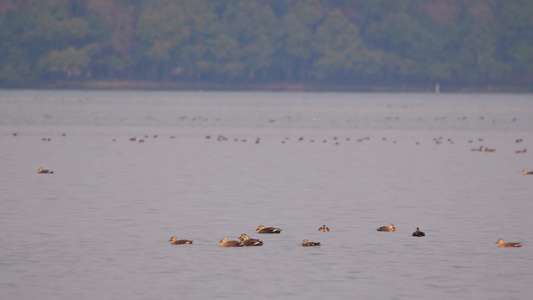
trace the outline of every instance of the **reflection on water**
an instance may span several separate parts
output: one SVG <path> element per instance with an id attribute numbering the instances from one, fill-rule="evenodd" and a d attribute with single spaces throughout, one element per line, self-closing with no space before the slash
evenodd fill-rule
<path id="1" fill-rule="evenodd" d="M 519 154 L 515 151 L 533 147 L 533 100 L 530 95 L 488 94 L 449 95 L 411 94 L 168 92 L 50 91 L 0 91 L 1 194 L 0 211 L 0 292 L 4 299 L 89 299 L 260 298 L 325 298 L 400 299 L 464 299 L 495 298 L 526 299 L 531 292 L 532 246 L 531 220 L 533 176 L 521 173 L 524 168 L 533 169 L 532 151 Z M 243 232 L 264 242 L 263 247 L 219 248 L 218 241 L 225 236 L 235 241 Z M 280 235 L 259 235 L 253 231 L 261 224 L 283 228 Z M 504 249 L 493 244 L 500 238 L 525 244 L 521 249 Z M 167 241 L 172 236 L 195 241 L 193 245 L 171 246 Z M 393 223 L 397 232 L 376 232 L 376 227 Z M 322 243 L 319 247 L 300 247 L 303 239 Z M 422 239 L 410 236 L 417 226 L 427 234 Z M 479 146 L 494 148 L 495 152 L 470 151 Z M 39 167 L 54 170 L 54 174 L 36 174 Z M 316 230 L 325 223 L 331 232 Z M 135 136 L 144 143 L 129 140 Z"/>

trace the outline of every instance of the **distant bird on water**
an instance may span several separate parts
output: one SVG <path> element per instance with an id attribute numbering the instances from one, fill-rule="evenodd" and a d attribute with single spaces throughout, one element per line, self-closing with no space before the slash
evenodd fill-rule
<path id="1" fill-rule="evenodd" d="M 497 244 L 499 248 L 500 247 L 522 247 L 522 246 L 521 242 L 507 242 L 506 244 L 502 238 L 499 238 L 497 242 L 494 244 Z"/>
<path id="2" fill-rule="evenodd" d="M 524 150 L 519 150 L 515 152 L 517 153 L 526 153 L 527 151 L 527 149 L 522 149 Z"/>
<path id="3" fill-rule="evenodd" d="M 533 171 L 529 171 L 526 169 L 523 170 L 523 171 L 525 175 L 533 175 Z"/>
<path id="4" fill-rule="evenodd" d="M 247 234 L 243 233 L 239 238 L 241 241 L 242 245 L 246 247 L 249 246 L 262 246 L 263 244 L 263 242 L 257 239 L 250 238 Z"/>
<path id="5" fill-rule="evenodd" d="M 394 232 L 396 229 L 392 223 L 387 226 L 382 226 L 378 228 L 377 227 L 377 231 Z"/>
<path id="6" fill-rule="evenodd" d="M 326 225 L 324 225 L 318 229 L 318 231 L 327 232 L 331 231 L 330 230 Z"/>
<path id="7" fill-rule="evenodd" d="M 306 239 L 304 239 L 301 245 L 301 246 L 305 247 L 314 246 L 320 246 L 320 242 L 310 242 Z"/>
<path id="8" fill-rule="evenodd" d="M 279 234 L 282 230 L 283 229 L 271 227 L 265 227 L 262 225 L 260 225 L 256 230 L 257 233 L 266 234 Z"/>
<path id="9" fill-rule="evenodd" d="M 38 173 L 41 174 L 52 174 L 55 173 L 51 170 L 48 170 L 44 169 L 41 167 L 38 169 Z"/>
<path id="10" fill-rule="evenodd" d="M 170 244 L 173 245 L 189 244 L 193 244 L 193 241 L 189 240 L 177 240 L 179 239 L 175 236 L 172 236 L 169 240 Z"/>
<path id="11" fill-rule="evenodd" d="M 228 238 L 224 237 L 219 241 L 219 246 L 222 247 L 243 247 L 243 245 L 241 242 L 237 241 L 229 241 Z"/>
<path id="12" fill-rule="evenodd" d="M 481 152 L 483 148 L 483 146 L 478 147 L 480 148 L 474 148 L 470 150 L 472 151 L 477 151 Z"/>
<path id="13" fill-rule="evenodd" d="M 419 227 L 417 227 L 415 232 L 413 232 L 412 236 L 419 237 L 424 237 L 425 235 L 425 233 L 421 231 L 420 231 Z"/>

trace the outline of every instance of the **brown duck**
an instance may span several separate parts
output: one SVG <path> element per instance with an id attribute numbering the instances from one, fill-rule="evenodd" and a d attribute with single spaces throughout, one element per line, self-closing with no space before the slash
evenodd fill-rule
<path id="1" fill-rule="evenodd" d="M 324 225 L 318 229 L 318 231 L 327 232 L 331 231 L 330 230 L 326 225 Z"/>
<path id="2" fill-rule="evenodd" d="M 170 242 L 171 245 L 176 245 L 187 244 L 191 244 L 194 242 L 190 240 L 177 240 L 179 239 L 175 236 L 172 236 L 168 242 Z"/>
<path id="3" fill-rule="evenodd" d="M 279 234 L 282 230 L 283 229 L 271 227 L 265 227 L 262 225 L 260 225 L 256 230 L 257 233 L 264 234 Z"/>
<path id="4" fill-rule="evenodd" d="M 392 223 L 387 226 L 382 226 L 378 228 L 377 227 L 377 231 L 394 232 L 396 229 Z"/>
<path id="5" fill-rule="evenodd" d="M 244 245 L 239 241 L 229 241 L 228 238 L 224 237 L 219 241 L 219 246 L 222 247 L 241 247 Z"/>
<path id="6" fill-rule="evenodd" d="M 38 169 L 38 173 L 41 174 L 52 174 L 55 173 L 51 170 L 48 170 L 44 169 L 41 167 Z"/>
<path id="7" fill-rule="evenodd" d="M 301 246 L 305 247 L 314 246 L 320 246 L 320 242 L 310 242 L 306 239 L 304 239 L 301 245 Z"/>
<path id="8" fill-rule="evenodd" d="M 263 242 L 258 239 L 254 239 L 249 237 L 247 234 L 243 233 L 240 237 L 239 239 L 241 240 L 242 245 L 246 247 L 249 246 L 262 246 L 263 244 Z"/>
<path id="9" fill-rule="evenodd" d="M 499 248 L 500 247 L 522 247 L 522 246 L 521 242 L 507 242 L 506 244 L 502 238 L 499 238 L 497 242 L 494 244 L 497 244 Z"/>

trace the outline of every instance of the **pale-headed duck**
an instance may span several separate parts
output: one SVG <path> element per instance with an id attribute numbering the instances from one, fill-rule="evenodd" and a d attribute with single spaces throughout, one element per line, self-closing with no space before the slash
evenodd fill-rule
<path id="1" fill-rule="evenodd" d="M 256 230 L 257 233 L 266 234 L 272 233 L 275 234 L 279 234 L 282 230 L 283 229 L 271 227 L 265 227 L 262 225 L 260 225 Z"/>
<path id="2" fill-rule="evenodd" d="M 219 246 L 222 247 L 241 247 L 243 246 L 241 242 L 237 241 L 229 241 L 228 238 L 224 237 L 219 241 Z"/>
<path id="3" fill-rule="evenodd" d="M 239 239 L 241 240 L 243 246 L 247 247 L 248 246 L 262 246 L 263 244 L 263 242 L 258 239 L 254 239 L 249 237 L 247 234 L 243 233 L 240 237 Z"/>
<path id="4" fill-rule="evenodd" d="M 377 231 L 394 232 L 396 229 L 392 223 L 387 226 L 382 226 L 378 228 L 377 227 Z"/>
<path id="5" fill-rule="evenodd" d="M 497 242 L 494 244 L 497 244 L 499 248 L 500 247 L 522 247 L 522 246 L 521 242 L 507 242 L 506 244 L 502 238 L 499 238 Z"/>
<path id="6" fill-rule="evenodd" d="M 50 174 L 55 173 L 51 170 L 48 170 L 44 169 L 41 167 L 38 169 L 38 173 L 41 174 Z"/>
<path id="7" fill-rule="evenodd" d="M 327 232 L 331 231 L 330 230 L 326 225 L 324 225 L 318 229 L 318 231 Z"/>
<path id="8" fill-rule="evenodd" d="M 179 239 L 175 236 L 172 236 L 168 242 L 170 242 L 171 245 L 176 245 L 187 244 L 191 244 L 194 242 L 190 240 L 177 240 Z"/>
<path id="9" fill-rule="evenodd" d="M 310 242 L 306 239 L 304 239 L 301 245 L 301 246 L 305 247 L 314 246 L 320 246 L 320 242 Z"/>

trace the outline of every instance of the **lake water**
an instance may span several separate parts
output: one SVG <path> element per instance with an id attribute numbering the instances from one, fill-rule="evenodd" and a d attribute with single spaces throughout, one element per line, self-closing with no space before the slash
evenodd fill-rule
<path id="1" fill-rule="evenodd" d="M 495 299 L 532 299 L 533 287 L 533 176 L 522 173 L 523 168 L 533 169 L 533 96 L 529 94 L 387 94 L 341 93 L 87 91 L 0 90 L 0 299 Z M 235 241 L 242 232 L 265 241 L 262 247 L 220 248 L 217 243 L 223 236 Z M 260 224 L 283 228 L 281 235 L 261 235 L 254 232 Z M 499 248 L 494 244 L 499 237 L 512 242 L 523 242 L 523 248 Z M 167 241 L 172 236 L 195 241 L 193 245 L 170 246 Z M 397 232 L 376 232 L 377 227 L 394 223 Z M 320 247 L 305 248 L 300 246 L 303 239 L 322 243 Z M 410 236 L 417 226 L 427 233 L 423 239 Z M 474 152 L 470 149 L 481 146 L 495 148 L 495 152 Z M 54 170 L 54 175 L 37 174 L 38 167 Z M 317 231 L 324 223 L 332 230 L 327 233 Z M 133 137 L 143 138 L 145 143 L 129 141 Z M 531 151 L 521 155 L 514 152 L 526 148 Z"/>

